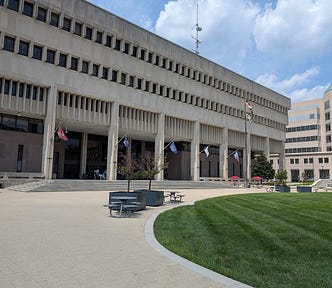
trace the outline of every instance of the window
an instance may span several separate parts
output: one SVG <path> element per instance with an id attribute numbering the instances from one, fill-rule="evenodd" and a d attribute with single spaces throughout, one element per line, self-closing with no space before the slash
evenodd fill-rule
<path id="1" fill-rule="evenodd" d="M 328 113 L 325 113 L 325 120 L 330 120 L 330 112 L 326 112 Z"/>
<path id="2" fill-rule="evenodd" d="M 33 3 L 32 3 L 25 1 L 24 0 L 23 10 L 23 14 L 30 17 L 33 17 L 33 10 L 34 6 Z"/>
<path id="3" fill-rule="evenodd" d="M 96 35 L 96 39 L 95 42 L 101 44 L 102 42 L 102 36 L 103 36 L 102 32 L 98 31 L 97 31 Z"/>
<path id="4" fill-rule="evenodd" d="M 18 145 L 17 160 L 16 172 L 22 172 L 23 164 L 23 153 L 24 145 Z"/>
<path id="5" fill-rule="evenodd" d="M 66 55 L 62 53 L 60 53 L 59 58 L 59 66 L 64 67 L 68 66 L 67 65 L 67 55 Z"/>
<path id="6" fill-rule="evenodd" d="M 58 14 L 54 12 L 51 13 L 50 25 L 57 27 L 59 26 L 59 14 Z"/>
<path id="7" fill-rule="evenodd" d="M 19 91 L 18 95 L 19 97 L 23 97 L 24 91 L 24 83 L 20 83 L 19 86 Z"/>
<path id="8" fill-rule="evenodd" d="M 121 73 L 121 79 L 120 84 L 121 84 L 125 85 L 126 83 L 126 76 L 128 76 L 124 73 Z"/>
<path id="9" fill-rule="evenodd" d="M 9 94 L 10 86 L 10 81 L 9 80 L 5 80 L 4 85 L 4 94 Z"/>
<path id="10" fill-rule="evenodd" d="M 309 158 L 309 163 L 312 164 L 313 162 L 313 158 Z"/>
<path id="11" fill-rule="evenodd" d="M 8 4 L 7 7 L 12 10 L 17 11 L 19 10 L 19 5 L 20 1 L 18 0 L 8 0 Z"/>
<path id="12" fill-rule="evenodd" d="M 324 163 L 329 163 L 329 158 L 324 158 Z"/>
<path id="13" fill-rule="evenodd" d="M 125 43 L 124 46 L 124 51 L 122 51 L 126 54 L 130 53 L 129 52 L 129 43 Z"/>
<path id="14" fill-rule="evenodd" d="M 145 60 L 145 56 L 146 52 L 144 49 L 141 49 L 140 55 L 140 59 L 143 60 Z"/>
<path id="15" fill-rule="evenodd" d="M 308 158 L 304 158 L 303 161 L 304 159 L 304 164 L 308 164 Z"/>
<path id="16" fill-rule="evenodd" d="M 4 2 L 4 0 L 0 0 L 0 6 L 3 6 Z"/>
<path id="17" fill-rule="evenodd" d="M 71 19 L 66 17 L 64 17 L 63 20 L 63 25 L 62 29 L 66 31 L 70 32 L 71 28 Z"/>
<path id="18" fill-rule="evenodd" d="M 319 158 L 318 161 L 320 164 L 323 163 L 323 158 Z"/>
<path id="19" fill-rule="evenodd" d="M 142 89 L 142 79 L 138 78 L 137 81 L 137 87 L 135 88 L 139 89 Z"/>
<path id="20" fill-rule="evenodd" d="M 132 56 L 137 57 L 137 55 L 138 47 L 137 46 L 133 46 Z"/>
<path id="21" fill-rule="evenodd" d="M 85 38 L 91 40 L 92 38 L 93 29 L 90 27 L 86 27 L 85 36 Z"/>
<path id="22" fill-rule="evenodd" d="M 26 86 L 26 98 L 29 99 L 31 94 L 31 86 L 32 85 L 28 84 Z"/>
<path id="23" fill-rule="evenodd" d="M 54 64 L 55 62 L 55 54 L 56 52 L 52 50 L 48 49 L 47 48 L 46 62 L 49 63 Z"/>
<path id="24" fill-rule="evenodd" d="M 17 92 L 17 85 L 18 87 L 17 83 L 18 84 L 16 81 L 12 81 L 11 94 L 12 96 L 16 96 Z"/>
<path id="25" fill-rule="evenodd" d="M 108 35 L 106 37 L 105 47 L 106 46 L 111 48 L 112 46 L 112 36 Z"/>
<path id="26" fill-rule="evenodd" d="M 19 52 L 17 52 L 21 55 L 28 56 L 29 50 L 29 42 L 24 42 L 26 41 L 21 40 L 19 44 Z"/>
<path id="27" fill-rule="evenodd" d="M 38 7 L 37 18 L 37 20 L 44 22 L 46 22 L 47 10 L 41 7 Z"/>
<path id="28" fill-rule="evenodd" d="M 117 82 L 118 72 L 119 71 L 113 70 L 112 71 L 112 79 L 110 79 L 114 82 Z"/>
<path id="29" fill-rule="evenodd" d="M 150 81 L 146 81 L 145 84 L 145 91 L 149 92 L 150 90 Z"/>
<path id="30" fill-rule="evenodd" d="M 15 40 L 15 38 L 9 36 L 5 36 L 4 39 L 4 44 L 3 49 L 7 51 L 14 52 Z"/>
<path id="31" fill-rule="evenodd" d="M 152 51 L 151 53 L 150 51 L 148 54 L 148 63 L 152 63 L 153 55 Z"/>
<path id="32" fill-rule="evenodd" d="M 103 67 L 102 74 L 102 78 L 104 79 L 108 79 L 109 68 Z"/>
<path id="33" fill-rule="evenodd" d="M 39 60 L 43 59 L 42 58 L 42 47 L 37 45 L 34 45 L 33 51 L 33 55 L 32 58 Z"/>
<path id="34" fill-rule="evenodd" d="M 294 164 L 294 159 L 290 159 L 290 164 Z"/>
<path id="35" fill-rule="evenodd" d="M 32 99 L 35 100 L 37 99 L 38 87 L 37 86 L 33 86 L 32 93 Z"/>
<path id="36" fill-rule="evenodd" d="M 92 75 L 98 77 L 99 67 L 99 65 L 95 64 L 93 64 L 92 71 Z"/>
<path id="37" fill-rule="evenodd" d="M 116 38 L 115 45 L 115 50 L 121 51 L 120 50 L 121 44 L 121 40 L 117 39 Z"/>
<path id="38" fill-rule="evenodd" d="M 130 87 L 134 87 L 134 76 L 130 76 L 129 79 L 129 85 Z"/>
<path id="39" fill-rule="evenodd" d="M 328 99 L 327 101 L 324 102 L 324 106 L 325 110 L 329 109 L 330 108 L 330 104 Z"/>
<path id="40" fill-rule="evenodd" d="M 85 61 L 82 61 L 82 68 L 81 72 L 86 73 L 84 74 L 88 74 L 89 66 L 89 62 Z"/>
<path id="41" fill-rule="evenodd" d="M 78 69 L 78 58 L 72 57 L 71 58 L 71 64 L 70 69 L 77 71 Z"/>
<path id="42" fill-rule="evenodd" d="M 81 36 L 82 34 L 82 24 L 77 22 L 75 22 L 75 25 L 74 34 Z"/>

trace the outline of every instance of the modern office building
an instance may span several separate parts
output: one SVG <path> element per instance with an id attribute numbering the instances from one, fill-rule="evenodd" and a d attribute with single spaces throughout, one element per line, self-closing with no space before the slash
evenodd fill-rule
<path id="1" fill-rule="evenodd" d="M 288 181 L 297 181 L 305 179 L 317 180 L 320 179 L 329 179 L 332 174 L 332 143 L 331 139 L 332 135 L 331 124 L 332 86 L 327 89 L 322 98 L 302 102 L 292 103 L 292 107 L 289 113 L 289 124 L 286 129 L 286 142 L 285 146 L 286 166 L 288 174 Z M 278 166 L 277 159 L 273 159 L 275 170 Z"/>
<path id="2" fill-rule="evenodd" d="M 139 157 L 146 151 L 153 151 L 156 161 L 162 162 L 165 154 L 169 165 L 167 173 L 158 175 L 157 179 L 187 179 L 198 180 L 202 177 L 227 178 L 232 175 L 250 177 L 250 156 L 256 153 L 277 153 L 283 160 L 285 132 L 290 106 L 290 99 L 160 37 L 83 0 L 0 0 L 0 177 L 29 177 L 77 179 L 90 177 L 95 169 L 106 172 L 106 179 L 118 179 L 119 154 L 127 153 L 123 143 L 124 135 L 129 139 L 131 152 Z M 253 108 L 252 122 L 245 122 L 247 100 Z M 56 132 L 59 127 L 63 129 L 68 141 L 60 140 Z M 173 154 L 169 148 L 169 142 L 174 142 L 179 153 Z M 241 158 L 239 162 L 228 155 L 237 150 Z M 209 156 L 202 152 L 208 146 Z"/>

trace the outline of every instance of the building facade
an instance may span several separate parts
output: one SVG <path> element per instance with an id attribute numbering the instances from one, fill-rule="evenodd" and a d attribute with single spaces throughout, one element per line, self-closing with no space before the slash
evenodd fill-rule
<path id="1" fill-rule="evenodd" d="M 123 137 L 128 136 L 131 153 L 141 156 L 146 151 L 152 151 L 157 162 L 162 162 L 165 155 L 169 164 L 166 174 L 159 174 L 157 178 L 198 180 L 202 177 L 227 178 L 232 175 L 250 177 L 250 158 L 256 153 L 276 153 L 283 159 L 285 133 L 290 105 L 290 99 L 120 18 L 83 0 L 68 1 L 64 0 L 0 0 L 0 175 L 17 177 L 28 174 L 48 179 L 55 178 L 89 178 L 95 169 L 104 170 L 107 179 L 118 179 L 119 154 L 128 152 L 123 144 Z M 252 123 L 246 122 L 246 101 L 250 101 L 254 111 Z M 60 140 L 55 132 L 59 127 L 63 128 L 69 141 Z M 167 146 L 173 140 L 178 150 L 175 156 Z M 230 157 L 233 151 L 238 151 L 241 156 L 239 162 Z M 210 152 L 209 158 L 202 152 L 207 145 Z"/>
<path id="2" fill-rule="evenodd" d="M 331 110 L 330 106 L 332 103 L 332 85 L 324 94 L 322 98 L 306 101 L 296 103 L 292 103 L 292 107 L 289 113 L 289 124 L 286 129 L 286 141 L 285 145 L 286 167 L 288 174 L 288 181 L 296 181 L 309 179 L 311 180 L 326 179 L 330 179 L 332 171 L 331 162 L 332 164 L 332 143 L 331 139 L 332 135 L 331 124 Z M 277 159 L 274 159 L 274 166 L 277 167 Z"/>

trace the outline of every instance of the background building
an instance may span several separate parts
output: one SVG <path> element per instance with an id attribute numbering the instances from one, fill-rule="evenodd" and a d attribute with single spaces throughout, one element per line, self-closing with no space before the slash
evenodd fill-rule
<path id="1" fill-rule="evenodd" d="M 124 20 L 85 1 L 79 0 L 72 1 L 58 0 L 48 1 L 0 0 L 0 177 L 85 178 L 92 177 L 95 169 L 104 171 L 107 179 L 117 179 L 118 156 L 126 151 L 122 141 L 125 134 L 129 138 L 131 152 L 140 156 L 146 151 L 152 151 L 156 160 L 161 161 L 163 154 L 167 155 L 169 167 L 165 176 L 169 179 L 188 179 L 197 180 L 201 177 L 212 177 L 227 178 L 234 175 L 250 177 L 250 156 L 256 153 L 278 153 L 283 160 L 285 129 L 288 122 L 289 99 L 275 92 Z M 245 128 L 246 99 L 253 107 L 253 121 Z M 63 128 L 69 140 L 65 141 L 58 139 L 55 132 L 58 127 Z M 179 154 L 174 155 L 168 148 L 164 149 L 171 141 L 175 142 Z M 241 157 L 239 162 L 228 156 L 236 149 Z M 244 162 L 244 143 L 248 144 L 248 162 Z M 210 157 L 200 152 L 209 145 Z M 164 178 L 160 173 L 158 179 Z"/>
<path id="2" fill-rule="evenodd" d="M 332 85 L 324 94 L 322 98 L 302 102 L 292 103 L 292 108 L 289 112 L 289 124 L 286 129 L 286 142 L 285 147 L 286 163 L 286 167 L 288 174 L 288 181 L 297 181 L 305 179 L 315 180 L 322 179 L 330 179 L 332 170 L 331 163 L 332 163 L 331 118 L 331 110 L 330 106 L 332 102 Z M 277 159 L 273 159 L 275 170 L 278 166 Z"/>

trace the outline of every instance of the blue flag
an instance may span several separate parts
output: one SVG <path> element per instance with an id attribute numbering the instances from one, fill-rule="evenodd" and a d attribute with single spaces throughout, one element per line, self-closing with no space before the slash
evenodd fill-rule
<path id="1" fill-rule="evenodd" d="M 177 154 L 178 152 L 174 142 L 172 142 L 170 146 L 170 148 L 173 153 L 173 154 Z"/>
<path id="2" fill-rule="evenodd" d="M 129 145 L 129 141 L 127 135 L 126 135 L 124 139 L 123 143 L 126 148 L 128 148 L 130 144 Z"/>

